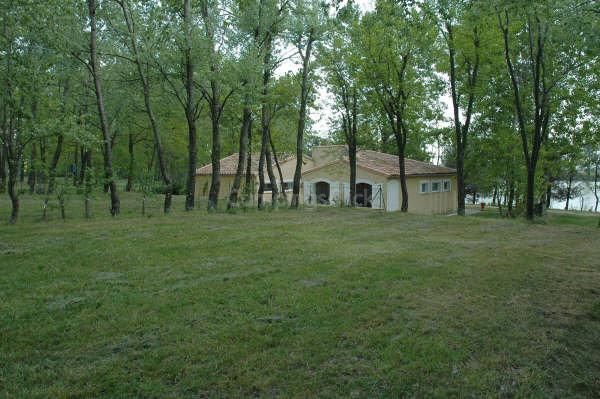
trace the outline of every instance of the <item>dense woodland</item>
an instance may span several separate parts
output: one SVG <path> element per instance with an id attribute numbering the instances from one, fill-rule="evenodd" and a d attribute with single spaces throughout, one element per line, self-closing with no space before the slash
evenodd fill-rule
<path id="1" fill-rule="evenodd" d="M 67 194 L 83 197 L 87 216 L 90 193 L 103 190 L 110 199 L 110 213 L 120 213 L 120 181 L 127 181 L 123 189 L 164 194 L 164 213 L 170 212 L 172 195 L 186 195 L 185 208 L 191 210 L 198 206 L 194 179 L 196 167 L 212 162 L 214 178 L 206 193 L 209 210 L 245 206 L 250 191 L 257 189 L 259 208 L 267 207 L 262 195 L 268 182 L 273 188 L 268 206 L 299 207 L 300 166 L 298 162 L 291 198 L 277 191 L 278 161 L 293 154 L 300 161 L 315 143 L 346 143 L 349 148 L 351 187 L 356 176 L 355 148 L 370 148 L 399 155 L 404 212 L 409 202 L 404 175 L 404 158 L 439 161 L 458 170 L 458 214 L 464 214 L 466 193 L 488 193 L 506 216 L 522 215 L 531 220 L 545 211 L 552 196 L 574 197 L 571 182 L 586 179 L 593 187 L 598 212 L 600 147 L 600 2 L 579 0 L 434 0 L 376 1 L 368 11 L 353 2 L 302 0 L 0 0 L 0 193 L 10 196 L 12 211 L 10 223 L 18 221 L 20 195 L 38 194 L 44 214 L 49 202 L 62 202 Z M 226 204 L 219 203 L 219 159 L 234 153 L 240 153 L 237 177 Z M 247 184 L 247 168 L 253 156 L 259 156 L 259 170 L 269 172 L 256 188 Z M 329 138 L 315 135 L 311 115 L 326 112 L 331 125 Z M 318 93 L 326 91 L 332 109 L 318 110 Z"/>

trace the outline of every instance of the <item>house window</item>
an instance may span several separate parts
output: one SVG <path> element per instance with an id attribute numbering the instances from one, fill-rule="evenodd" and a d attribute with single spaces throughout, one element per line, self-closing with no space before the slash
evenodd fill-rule
<path id="1" fill-rule="evenodd" d="M 429 191 L 429 182 L 425 181 L 422 181 L 420 184 L 420 193 L 423 194 L 428 193 Z"/>
<path id="2" fill-rule="evenodd" d="M 450 180 L 444 180 L 443 185 L 443 191 L 445 192 L 449 192 L 451 189 L 451 184 Z"/>
<path id="3" fill-rule="evenodd" d="M 435 181 L 431 183 L 431 192 L 436 193 L 441 191 L 441 182 L 439 181 Z"/>
<path id="4" fill-rule="evenodd" d="M 284 181 L 283 186 L 285 191 L 289 191 L 293 189 L 293 181 Z M 270 182 L 265 181 L 264 190 L 266 192 L 271 192 L 272 190 L 272 186 Z M 279 192 L 283 191 L 281 189 L 281 185 L 279 182 L 277 185 Z"/>

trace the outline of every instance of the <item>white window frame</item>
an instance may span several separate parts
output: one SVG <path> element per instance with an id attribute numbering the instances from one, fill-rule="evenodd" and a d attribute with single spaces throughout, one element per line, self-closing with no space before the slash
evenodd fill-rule
<path id="1" fill-rule="evenodd" d="M 450 192 L 451 190 L 452 184 L 450 179 L 445 179 L 442 184 L 442 191 L 445 192 Z M 448 187 L 446 189 L 446 185 L 447 183 Z"/>
<path id="2" fill-rule="evenodd" d="M 431 190 L 429 190 L 433 193 L 438 193 L 442 192 L 443 187 L 442 184 L 443 184 L 442 181 L 438 180 L 436 180 L 431 182 Z M 438 185 L 438 190 L 434 191 L 433 186 L 437 183 Z"/>
<path id="3" fill-rule="evenodd" d="M 419 186 L 419 193 L 422 194 L 426 194 L 430 192 L 430 183 L 431 182 L 423 180 L 425 181 L 420 181 Z M 423 185 L 426 184 L 426 188 L 427 187 L 425 191 L 423 191 Z"/>

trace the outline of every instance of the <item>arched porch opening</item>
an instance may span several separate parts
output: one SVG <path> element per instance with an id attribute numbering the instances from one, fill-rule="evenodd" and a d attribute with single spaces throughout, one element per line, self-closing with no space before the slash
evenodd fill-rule
<path id="1" fill-rule="evenodd" d="M 356 205 L 359 207 L 372 207 L 372 185 L 367 183 L 358 183 L 356 186 Z"/>
<path id="2" fill-rule="evenodd" d="M 320 181 L 315 184 L 316 199 L 316 203 L 320 205 L 328 205 L 330 202 L 330 185 L 328 182 Z"/>

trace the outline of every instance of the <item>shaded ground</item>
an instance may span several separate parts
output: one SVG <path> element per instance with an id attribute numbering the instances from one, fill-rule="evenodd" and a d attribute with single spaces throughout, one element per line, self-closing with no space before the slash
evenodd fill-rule
<path id="1" fill-rule="evenodd" d="M 176 212 L 171 216 L 107 218 L 36 223 L 33 212 L 18 227 L 0 226 L 0 395 L 24 397 L 176 397 L 231 397 L 236 396 L 279 397 L 445 397 L 449 396 L 528 397 L 599 397 L 600 385 L 600 231 L 594 227 L 529 223 L 481 217 L 433 217 L 320 208 L 315 211 L 223 214 Z"/>

